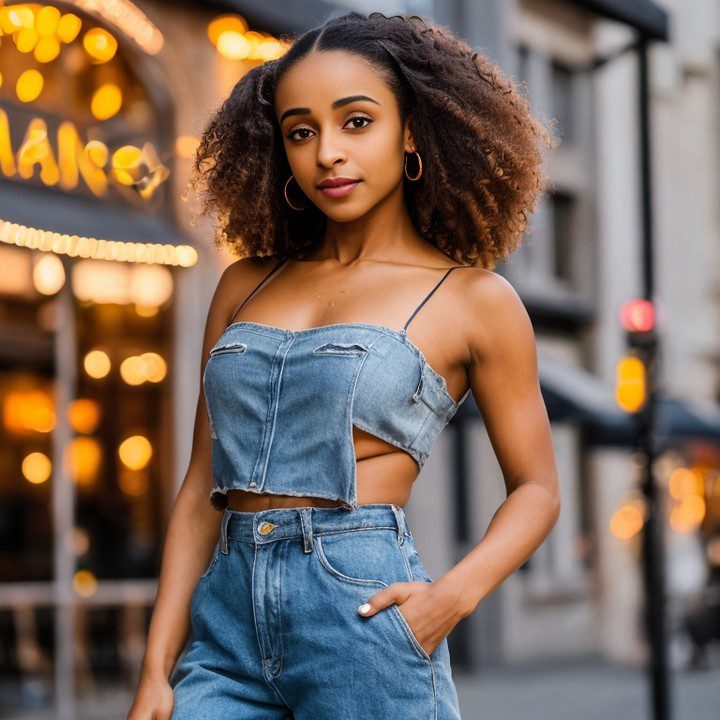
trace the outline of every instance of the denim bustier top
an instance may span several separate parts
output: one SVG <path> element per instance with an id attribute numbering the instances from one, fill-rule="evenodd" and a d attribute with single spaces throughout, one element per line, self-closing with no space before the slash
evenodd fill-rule
<path id="1" fill-rule="evenodd" d="M 226 507 L 226 491 L 235 488 L 257 492 L 336 499 L 348 508 L 356 508 L 356 462 L 352 431 L 354 425 L 408 452 L 422 468 L 437 437 L 462 404 L 469 391 L 456 403 L 448 392 L 445 379 L 430 366 L 421 351 L 405 336 L 410 320 L 450 272 L 451 267 L 407 321 L 404 328 L 398 331 L 379 325 L 346 322 L 293 331 L 250 321 L 232 322 L 210 351 L 203 375 L 203 385 L 212 441 L 212 488 L 209 499 L 215 508 Z M 275 266 L 253 292 L 284 262 Z"/>

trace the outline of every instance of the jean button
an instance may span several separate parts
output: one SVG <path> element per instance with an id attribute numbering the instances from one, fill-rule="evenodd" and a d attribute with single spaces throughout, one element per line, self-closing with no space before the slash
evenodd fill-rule
<path id="1" fill-rule="evenodd" d="M 266 535 L 274 529 L 277 525 L 267 522 L 262 522 L 258 528 L 258 532 L 263 535 Z"/>

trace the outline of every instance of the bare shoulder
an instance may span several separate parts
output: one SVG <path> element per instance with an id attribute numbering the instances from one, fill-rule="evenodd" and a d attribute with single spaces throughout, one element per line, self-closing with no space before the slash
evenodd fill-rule
<path id="1" fill-rule="evenodd" d="M 229 316 L 232 312 L 252 290 L 277 262 L 276 257 L 260 258 L 250 257 L 236 260 L 226 267 L 219 278 L 215 294 L 216 305 L 220 308 L 222 313 Z"/>
<path id="2" fill-rule="evenodd" d="M 255 257 L 241 258 L 229 264 L 223 271 L 218 283 L 218 288 L 224 289 L 229 286 L 237 291 L 245 285 L 251 285 L 257 282 L 274 266 L 277 261 L 277 257 L 273 257 L 259 258 Z"/>
<path id="3" fill-rule="evenodd" d="M 467 322 L 467 331 L 468 345 L 473 355 L 487 356 L 513 350 L 520 352 L 533 351 L 535 341 L 532 323 L 526 308 L 518 293 L 510 282 L 497 272 L 482 268 L 473 268 L 462 271 L 464 277 L 460 289 L 464 309 L 463 316 Z"/>

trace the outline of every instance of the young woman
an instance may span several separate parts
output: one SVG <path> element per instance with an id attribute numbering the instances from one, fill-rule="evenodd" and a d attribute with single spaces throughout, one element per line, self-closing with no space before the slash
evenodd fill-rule
<path id="1" fill-rule="evenodd" d="M 281 59 L 258 66 L 242 78 L 205 128 L 194 165 L 206 183 L 204 210 L 215 208 L 221 220 L 217 240 L 241 257 L 223 272 L 208 313 L 191 461 L 173 509 L 144 662 L 130 720 L 405 718 L 447 719 L 460 717 L 446 638 L 453 628 L 531 555 L 553 527 L 560 507 L 548 418 L 538 384 L 533 329 L 523 305 L 511 285 L 491 268 L 518 246 L 544 182 L 539 144 L 554 145 L 554 137 L 530 114 L 526 99 L 493 63 L 447 31 L 415 17 L 352 13 L 329 21 L 299 38 Z M 506 480 L 507 495 L 479 545 L 442 576 L 431 579 L 418 555 L 403 507 L 435 440 L 470 392 L 478 403 Z"/>

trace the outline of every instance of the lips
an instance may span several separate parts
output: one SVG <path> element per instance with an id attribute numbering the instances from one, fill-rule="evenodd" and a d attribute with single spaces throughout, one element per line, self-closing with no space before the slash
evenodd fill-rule
<path id="1" fill-rule="evenodd" d="M 335 178 L 327 178 L 321 181 L 317 186 L 319 189 L 330 187 L 339 187 L 345 185 L 353 184 L 359 182 L 359 180 L 353 178 L 343 177 L 337 177 Z"/>

